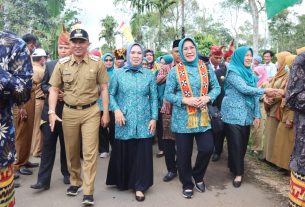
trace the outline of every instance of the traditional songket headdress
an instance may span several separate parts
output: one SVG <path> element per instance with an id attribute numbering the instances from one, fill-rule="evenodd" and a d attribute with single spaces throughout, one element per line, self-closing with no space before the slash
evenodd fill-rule
<path id="1" fill-rule="evenodd" d="M 179 43 L 179 53 L 181 57 L 182 62 L 177 65 L 176 68 L 177 75 L 183 97 L 189 98 L 194 96 L 192 90 L 188 76 L 187 72 L 186 67 L 190 67 L 198 69 L 199 71 L 201 82 L 200 97 L 208 94 L 209 79 L 208 72 L 206 66 L 203 61 L 198 59 L 198 48 L 195 42 L 192 38 L 187 38 L 182 39 Z M 188 115 L 188 123 L 187 128 L 198 128 L 198 118 L 197 113 L 199 109 L 200 112 L 200 126 L 208 126 L 209 124 L 208 110 L 207 105 L 201 109 L 196 108 L 192 106 L 186 106 Z M 191 41 L 196 48 L 196 57 L 194 61 L 188 62 L 183 55 L 183 45 L 185 41 Z"/>

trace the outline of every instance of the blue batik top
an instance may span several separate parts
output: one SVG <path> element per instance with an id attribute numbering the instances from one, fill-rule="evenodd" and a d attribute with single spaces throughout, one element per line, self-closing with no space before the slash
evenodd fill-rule
<path id="1" fill-rule="evenodd" d="M 21 105 L 27 101 L 30 97 L 32 85 L 32 73 L 33 73 L 31 61 L 27 47 L 25 42 L 14 34 L 9 32 L 0 32 L 0 168 L 6 167 L 15 161 L 15 152 L 14 131 L 12 109 L 13 104 Z"/>

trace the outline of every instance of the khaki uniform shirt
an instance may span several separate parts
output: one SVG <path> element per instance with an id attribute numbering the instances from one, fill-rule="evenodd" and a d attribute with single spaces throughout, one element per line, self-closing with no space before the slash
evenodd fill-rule
<path id="1" fill-rule="evenodd" d="M 60 89 L 63 83 L 64 95 L 64 102 L 70 105 L 77 106 L 81 106 L 89 104 L 98 100 L 98 84 L 107 84 L 109 79 L 105 65 L 100 61 L 98 57 L 87 55 L 84 58 L 79 64 L 75 60 L 73 55 L 60 59 L 56 65 L 51 77 L 49 84 Z"/>
<path id="2" fill-rule="evenodd" d="M 33 84 L 35 84 L 36 85 L 35 90 L 35 98 L 39 98 L 44 97 L 44 94 L 41 88 L 41 84 L 44 76 L 45 68 L 41 66 L 41 65 L 34 62 L 32 65 L 33 65 L 33 75 L 32 80 L 33 78 Z"/>

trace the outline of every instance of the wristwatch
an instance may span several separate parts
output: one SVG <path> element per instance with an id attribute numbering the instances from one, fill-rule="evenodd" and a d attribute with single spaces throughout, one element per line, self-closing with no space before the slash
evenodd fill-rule
<path id="1" fill-rule="evenodd" d="M 55 111 L 53 110 L 49 110 L 48 112 L 49 116 L 51 114 L 55 114 Z"/>

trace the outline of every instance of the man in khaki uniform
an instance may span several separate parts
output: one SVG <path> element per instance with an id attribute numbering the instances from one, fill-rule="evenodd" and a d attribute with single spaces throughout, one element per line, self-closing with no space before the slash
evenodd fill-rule
<path id="1" fill-rule="evenodd" d="M 47 55 L 46 54 L 45 50 L 41 48 L 37 48 L 32 55 L 33 75 L 33 82 L 36 86 L 35 93 L 35 113 L 33 130 L 32 139 L 32 147 L 31 154 L 35 157 L 40 157 L 41 153 L 42 143 L 43 142 L 42 133 L 40 128 L 41 116 L 42 111 L 45 98 L 44 94 L 41 89 L 41 85 L 43 78 L 45 69 L 44 67 L 46 60 Z"/>
<path id="2" fill-rule="evenodd" d="M 96 169 L 98 150 L 98 143 L 99 123 L 105 128 L 109 122 L 109 116 L 108 105 L 109 101 L 108 92 L 108 77 L 106 69 L 104 65 L 99 59 L 94 56 L 89 56 L 87 51 L 89 46 L 89 40 L 88 33 L 82 29 L 76 29 L 71 32 L 70 36 L 72 55 L 59 60 L 56 66 L 49 82 L 51 86 L 49 90 L 49 121 L 52 132 L 54 129 L 55 121 L 61 121 L 61 120 L 55 113 L 55 109 L 60 89 L 63 83 L 64 95 L 64 106 L 62 118 L 68 168 L 70 175 L 71 186 L 67 190 L 67 195 L 76 196 L 83 185 L 83 205 L 94 205 L 93 195 L 94 189 L 94 182 L 96 174 Z M 98 84 L 100 85 L 103 108 L 103 115 L 100 121 L 100 113 L 98 104 L 96 102 L 98 98 Z M 83 183 L 81 178 L 80 145 L 81 140 L 83 147 Z"/>

